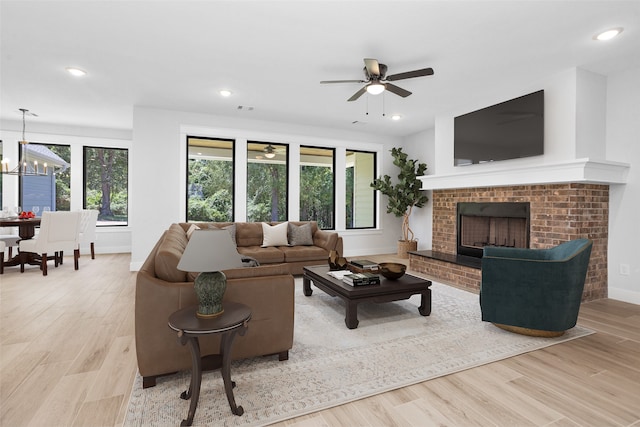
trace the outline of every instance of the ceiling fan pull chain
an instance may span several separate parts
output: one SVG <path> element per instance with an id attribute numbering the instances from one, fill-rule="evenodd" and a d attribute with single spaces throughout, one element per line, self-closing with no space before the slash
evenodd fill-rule
<path id="1" fill-rule="evenodd" d="M 384 118 L 386 115 L 385 110 L 386 112 L 385 107 L 385 94 L 383 93 L 382 101 L 383 105 L 382 117 L 383 116 Z"/>
<path id="2" fill-rule="evenodd" d="M 369 114 L 369 96 L 367 93 L 366 102 L 366 116 L 370 115 Z"/>

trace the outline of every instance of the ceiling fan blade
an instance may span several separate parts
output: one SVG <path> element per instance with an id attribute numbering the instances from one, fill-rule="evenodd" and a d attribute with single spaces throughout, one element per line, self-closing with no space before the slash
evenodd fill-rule
<path id="1" fill-rule="evenodd" d="M 356 100 L 363 95 L 366 91 L 366 86 L 364 86 L 358 91 L 350 98 L 349 97 L 348 101 L 354 101 Z"/>
<path id="2" fill-rule="evenodd" d="M 367 81 L 361 80 L 334 80 L 330 81 L 320 81 L 320 84 L 324 84 L 343 83 L 364 83 Z"/>
<path id="3" fill-rule="evenodd" d="M 365 58 L 364 60 L 367 71 L 369 76 L 380 76 L 380 69 L 377 59 Z"/>
<path id="4" fill-rule="evenodd" d="M 432 68 L 426 68 L 424 69 L 416 70 L 392 75 L 386 77 L 386 81 L 394 81 L 411 78 L 427 76 L 435 74 Z"/>
<path id="5" fill-rule="evenodd" d="M 385 85 L 387 90 L 393 93 L 402 97 L 406 97 L 412 94 L 412 92 L 406 90 L 390 83 L 386 83 Z"/>

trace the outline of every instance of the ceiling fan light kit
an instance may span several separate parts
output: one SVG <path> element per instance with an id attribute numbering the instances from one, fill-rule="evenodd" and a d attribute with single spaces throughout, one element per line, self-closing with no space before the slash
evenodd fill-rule
<path id="1" fill-rule="evenodd" d="M 276 155 L 275 149 L 270 143 L 264 150 L 264 156 L 269 159 L 271 159 L 275 157 Z"/>
<path id="2" fill-rule="evenodd" d="M 427 68 L 386 76 L 387 65 L 379 63 L 378 60 L 370 58 L 364 58 L 365 66 L 363 70 L 367 80 L 343 80 L 321 81 L 320 84 L 345 83 L 365 83 L 367 84 L 349 98 L 348 101 L 354 101 L 361 97 L 366 92 L 375 95 L 382 93 L 386 90 L 402 97 L 411 96 L 411 92 L 404 89 L 389 82 L 400 80 L 433 75 L 434 73 L 433 68 Z"/>
<path id="3" fill-rule="evenodd" d="M 376 95 L 381 94 L 385 89 L 385 85 L 375 82 L 373 82 L 366 86 L 366 90 L 369 94 Z"/>

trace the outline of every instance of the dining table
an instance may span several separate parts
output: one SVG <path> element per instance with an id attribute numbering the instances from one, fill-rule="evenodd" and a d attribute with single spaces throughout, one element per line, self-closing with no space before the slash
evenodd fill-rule
<path id="1" fill-rule="evenodd" d="M 18 234 L 21 240 L 25 240 L 32 239 L 35 235 L 35 228 L 41 224 L 41 217 L 28 218 L 10 217 L 8 218 L 0 218 L 0 227 L 18 227 Z M 41 265 L 41 258 L 38 254 L 29 252 L 19 252 L 10 259 L 4 263 L 4 267 L 11 266 L 22 265 L 26 264 L 33 265 Z"/>

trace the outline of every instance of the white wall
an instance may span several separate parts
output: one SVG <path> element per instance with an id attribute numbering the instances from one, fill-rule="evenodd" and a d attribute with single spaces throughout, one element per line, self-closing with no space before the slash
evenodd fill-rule
<path id="1" fill-rule="evenodd" d="M 139 268 L 162 233 L 171 223 L 184 221 L 186 208 L 186 134 L 235 139 L 238 146 L 237 154 L 241 154 L 243 145 L 248 140 L 287 143 L 296 150 L 299 145 L 331 146 L 337 147 L 336 156 L 344 155 L 345 149 L 378 151 L 378 174 L 391 173 L 392 160 L 388 151 L 391 147 L 400 145 L 400 138 L 287 124 L 140 107 L 135 107 L 133 119 L 133 146 L 132 150 L 130 223 L 133 231 L 131 269 L 135 271 Z M 344 190 L 336 188 L 336 229 L 344 239 L 344 256 L 395 252 L 401 221 L 386 214 L 382 207 L 377 230 L 344 230 Z M 298 200 L 297 168 L 294 160 L 290 169 L 290 200 Z M 236 220 L 243 221 L 244 199 L 239 197 L 236 207 Z M 344 163 L 338 158 L 336 173 L 338 183 L 344 182 Z M 237 189 L 245 185 L 243 170 L 239 167 L 236 171 Z M 295 220 L 298 213 L 293 202 L 290 206 L 289 218 Z"/>
<path id="2" fill-rule="evenodd" d="M 609 298 L 640 304 L 640 260 L 638 256 L 638 245 L 640 241 L 640 82 L 640 69 L 634 69 L 609 76 L 607 85 L 606 156 L 608 160 L 623 161 L 631 164 L 627 184 L 610 186 L 610 197 L 608 273 Z M 626 268 L 629 274 L 623 274 Z"/>
<path id="3" fill-rule="evenodd" d="M 584 156 L 589 157 L 592 144 L 590 139 L 584 148 L 577 149 L 581 142 L 577 140 L 578 124 L 577 118 L 576 95 L 579 79 L 582 87 L 589 88 L 589 74 L 572 68 L 543 81 L 529 83 L 519 88 L 498 88 L 490 98 L 473 98 L 468 105 L 462 106 L 455 110 L 437 116 L 435 122 L 435 173 L 439 175 L 462 173 L 470 173 L 476 170 L 498 170 L 508 166 L 533 165 L 544 163 L 556 163 L 568 160 L 574 160 L 578 151 Z M 544 133 L 544 155 L 527 158 L 508 160 L 488 164 L 472 165 L 455 167 L 453 157 L 454 117 L 530 93 L 544 89 L 545 128 Z M 590 125 L 590 120 L 581 120 L 580 126 Z M 596 84 L 591 85 L 599 90 Z M 600 145 L 605 141 L 601 138 Z"/>
<path id="4" fill-rule="evenodd" d="M 64 126 L 40 123 L 33 119 L 27 123 L 26 140 L 40 143 L 69 145 L 71 149 L 71 191 L 70 210 L 78 210 L 83 208 L 83 146 L 92 146 L 131 149 L 131 135 L 130 131 Z M 98 228 L 96 234 L 95 249 L 96 253 L 127 253 L 131 251 L 131 226 L 107 226 Z M 19 157 L 18 153 L 19 147 L 17 141 L 22 140 L 22 122 L 16 121 L 1 121 L 0 138 L 3 143 L 3 157 L 10 159 L 11 165 L 16 164 Z M 9 175 L 3 175 L 2 200 L 4 206 L 17 206 L 19 198 L 18 189 L 18 177 Z M 88 247 L 81 247 L 81 253 L 87 253 Z"/>
<path id="5" fill-rule="evenodd" d="M 434 128 L 408 136 L 404 139 L 403 146 L 403 151 L 408 154 L 409 158 L 418 160 L 421 163 L 427 163 L 427 169 L 426 174 L 430 175 L 434 173 L 435 165 L 435 133 Z M 415 236 L 418 241 L 418 250 L 427 250 L 432 249 L 432 210 L 431 191 L 424 192 L 429 198 L 429 202 L 422 208 L 418 209 L 414 208 L 410 220 L 410 226 L 414 232 Z"/>
<path id="6" fill-rule="evenodd" d="M 576 158 L 588 158 L 592 160 L 606 160 L 606 142 L 607 82 L 607 77 L 598 74 L 579 69 L 577 73 L 576 106 Z"/>

